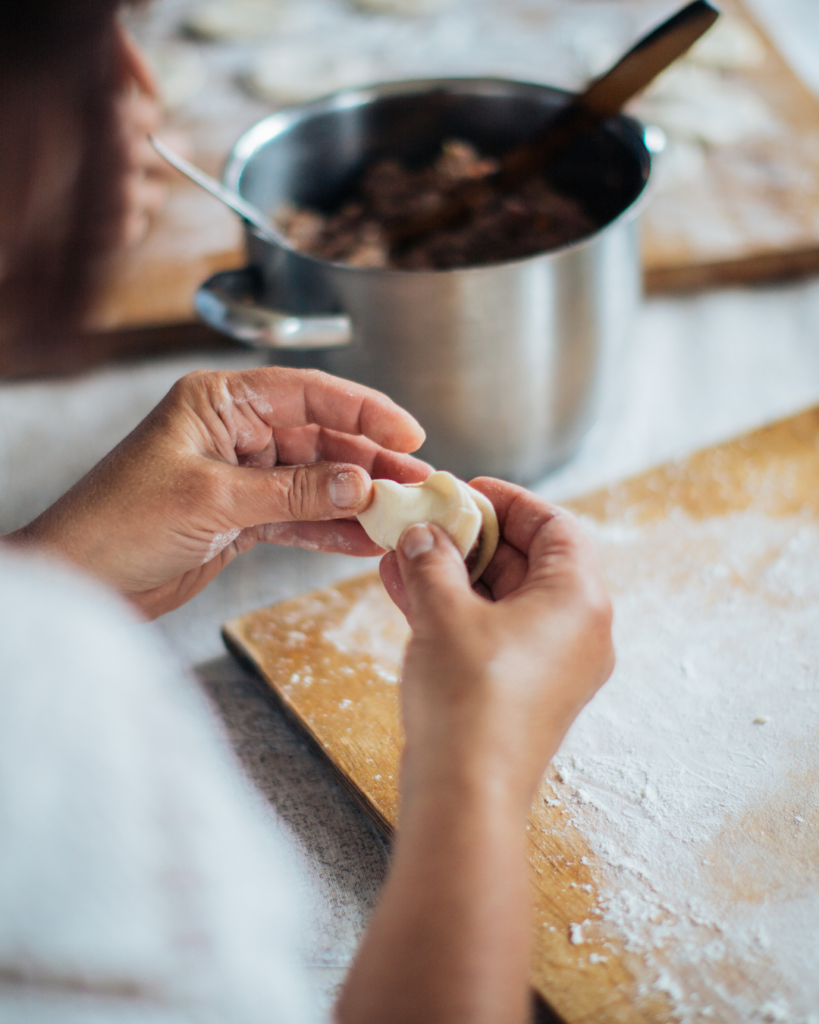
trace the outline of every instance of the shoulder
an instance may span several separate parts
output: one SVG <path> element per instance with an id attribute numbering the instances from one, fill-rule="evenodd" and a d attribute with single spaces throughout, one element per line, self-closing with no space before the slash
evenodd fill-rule
<path id="1" fill-rule="evenodd" d="M 183 1012 L 206 1006 L 216 1011 L 212 1019 L 305 1021 L 311 1019 L 296 939 L 300 914 L 288 851 L 239 769 L 198 687 L 176 664 L 151 626 L 141 623 L 121 598 L 65 566 L 0 549 L 0 960 L 49 980 L 74 975 L 106 992 L 114 980 L 127 979 L 136 992 L 147 988 Z"/>
<path id="2" fill-rule="evenodd" d="M 80 742 L 80 736 L 103 726 L 108 733 L 128 722 L 130 731 L 146 730 L 145 715 L 133 715 L 138 707 L 146 709 L 157 701 L 173 703 L 185 698 L 198 717 L 203 717 L 202 703 L 152 628 L 141 622 L 123 598 L 85 575 L 57 561 L 0 547 L 0 714 L 0 759 L 3 734 L 11 742 L 25 734 L 39 737 L 53 730 L 65 737 L 59 746 Z"/>

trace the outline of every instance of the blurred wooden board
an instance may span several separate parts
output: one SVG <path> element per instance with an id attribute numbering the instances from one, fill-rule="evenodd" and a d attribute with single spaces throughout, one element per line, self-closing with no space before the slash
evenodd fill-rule
<path id="1" fill-rule="evenodd" d="M 666 190 L 658 189 L 642 219 L 642 250 L 646 289 L 655 292 L 753 282 L 806 274 L 819 269 L 819 98 L 800 80 L 758 22 L 738 0 L 726 0 L 718 5 L 726 16 L 745 24 L 763 45 L 765 53 L 760 67 L 721 72 L 728 84 L 743 87 L 763 101 L 775 123 L 773 131 L 732 144 L 704 146 L 703 172 L 689 181 L 681 181 Z"/>
<path id="2" fill-rule="evenodd" d="M 223 205 L 199 187 L 175 175 L 172 181 L 167 202 L 142 243 L 119 257 L 113 269 L 112 278 L 95 311 L 90 328 L 100 331 L 153 327 L 190 322 L 195 319 L 193 300 L 197 287 L 214 272 L 244 265 L 242 232 L 239 219 Z"/>
<path id="3" fill-rule="evenodd" d="M 705 616 L 750 596 L 762 606 L 766 622 L 814 612 L 799 587 L 770 594 L 766 576 L 778 553 L 796 550 L 800 560 L 819 559 L 819 409 L 656 470 L 573 503 L 597 537 L 615 604 L 615 623 L 633 591 L 648 592 L 648 612 L 638 615 L 630 651 L 617 651 L 629 674 L 629 656 L 650 644 L 662 595 L 690 590 L 697 600 L 702 580 L 714 578 L 718 598 L 706 600 Z M 667 946 L 645 948 L 605 917 L 605 891 L 623 889 L 605 855 L 592 848 L 588 796 L 565 787 L 566 767 L 551 768 L 533 805 L 527 835 L 532 885 L 534 945 L 532 985 L 569 1024 L 713 1019 L 738 1023 L 758 1018 L 740 1007 L 772 1008 L 765 1020 L 808 1020 L 802 1014 L 779 1016 L 787 990 L 760 945 L 738 959 L 723 947 L 704 962 L 688 963 L 675 940 L 675 928 L 693 928 L 685 907 L 701 893 L 686 890 L 683 912 L 661 891 L 656 894 Z M 406 623 L 387 597 L 376 574 L 367 574 L 240 617 L 226 624 L 222 633 L 230 650 L 258 673 L 265 687 L 333 765 L 343 783 L 387 836 L 395 829 L 398 810 L 397 778 L 402 741 L 398 686 Z M 799 790 L 793 773 L 776 772 L 774 760 L 765 766 L 758 789 L 780 786 L 782 794 L 767 811 L 765 840 L 756 813 L 730 816 L 716 830 L 726 847 L 721 854 L 721 875 L 708 867 L 707 885 L 718 884 L 726 921 L 704 922 L 717 933 L 737 907 L 754 923 L 761 912 L 783 904 L 783 878 L 797 877 L 801 902 L 819 909 L 815 832 L 794 840 L 780 816 L 793 814 L 791 795 L 799 791 L 799 817 L 819 826 L 819 794 L 813 782 Z M 714 526 L 732 534 L 776 532 L 775 552 L 763 541 L 761 559 L 753 551 L 750 571 L 718 573 L 720 553 L 712 537 L 703 544 L 700 532 Z M 785 934 L 783 956 L 817 956 L 815 938 L 808 943 L 795 927 Z M 758 641 L 758 627 L 738 622 L 731 641 L 741 648 Z M 749 897 L 741 881 L 760 848 L 766 858 Z M 783 720 L 780 743 L 802 773 L 798 743 Z M 819 716 L 819 697 L 800 694 L 799 717 Z M 730 745 L 738 725 L 727 720 L 724 742 Z M 815 963 L 800 975 L 809 986 L 817 976 Z M 784 667 L 784 679 L 771 677 L 771 687 L 784 688 L 790 680 Z M 737 666 L 737 690 L 747 685 L 744 667 Z M 628 741 L 623 748 L 608 760 L 627 762 Z M 691 1011 L 691 1005 L 712 1009 L 702 1017 Z M 662 673 L 656 658 L 643 671 Z M 718 655 L 709 649 L 703 653 L 701 666 Z M 657 549 L 656 527 L 666 530 Z M 632 552 L 648 549 L 642 563 Z M 677 556 L 668 537 L 682 545 Z M 758 725 L 745 728 L 761 738 Z"/>

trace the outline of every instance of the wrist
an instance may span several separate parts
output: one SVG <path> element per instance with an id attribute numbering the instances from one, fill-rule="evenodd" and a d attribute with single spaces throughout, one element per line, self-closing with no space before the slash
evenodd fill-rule
<path id="1" fill-rule="evenodd" d="M 35 527 L 36 519 L 33 523 L 28 524 L 0 537 L 3 543 L 19 549 L 26 548 L 44 548 L 54 546 L 49 544 L 47 540 L 40 537 Z"/>
<path id="2" fill-rule="evenodd" d="M 105 560 L 97 556 L 100 546 L 94 529 L 85 528 L 75 520 L 66 516 L 60 500 L 30 523 L 3 537 L 3 541 L 16 548 L 41 553 L 46 556 L 71 565 L 100 580 L 105 584 L 119 590 L 116 581 L 106 569 Z"/>
<path id="3" fill-rule="evenodd" d="M 29 523 L 6 535 L 2 538 L 4 542 L 19 548 L 25 548 L 45 551 L 69 561 L 77 561 L 72 555 L 60 529 L 61 524 L 59 515 L 55 514 L 53 506 Z"/>
<path id="4" fill-rule="evenodd" d="M 407 743 L 402 759 L 401 776 L 402 818 L 410 808 L 422 804 L 427 806 L 431 803 L 482 804 L 521 822 L 525 819 L 547 761 L 536 767 L 518 751 L 512 752 L 504 745 L 479 741 L 473 734 L 462 738 L 451 736 L 442 744 Z"/>
<path id="5" fill-rule="evenodd" d="M 532 715 L 508 692 L 495 699 L 473 699 L 457 702 L 454 707 L 426 706 L 421 712 L 407 716 L 407 738 L 402 765 L 402 783 L 408 794 L 416 790 L 455 787 L 469 793 L 483 789 L 527 810 L 547 766 L 559 747 L 566 729 L 561 727 L 562 717 L 556 714 L 553 719 L 532 722 Z"/>

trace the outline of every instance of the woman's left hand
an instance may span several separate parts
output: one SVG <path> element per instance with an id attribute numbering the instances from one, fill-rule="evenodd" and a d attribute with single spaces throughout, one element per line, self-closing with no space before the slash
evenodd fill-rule
<path id="1" fill-rule="evenodd" d="M 403 482 L 423 481 L 431 471 L 429 466 L 405 453 L 418 449 L 425 435 L 414 419 L 387 397 L 368 388 L 315 371 L 266 368 L 245 372 L 198 372 L 181 379 L 151 414 L 81 481 L 34 522 L 6 538 L 13 542 L 46 547 L 97 575 L 132 600 L 147 617 L 154 618 L 190 600 L 239 553 L 262 541 L 320 550 L 366 556 L 382 553 L 353 517 L 370 503 L 372 477 L 386 477 Z"/>

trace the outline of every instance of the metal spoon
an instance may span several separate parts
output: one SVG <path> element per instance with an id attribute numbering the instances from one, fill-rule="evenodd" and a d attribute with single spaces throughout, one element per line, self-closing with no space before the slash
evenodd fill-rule
<path id="1" fill-rule="evenodd" d="M 281 241 L 276 235 L 270 222 L 263 212 L 232 189 L 218 181 L 175 152 L 159 139 L 149 135 L 148 139 L 159 155 L 180 172 L 227 205 L 254 227 L 265 240 L 274 242 Z"/>

